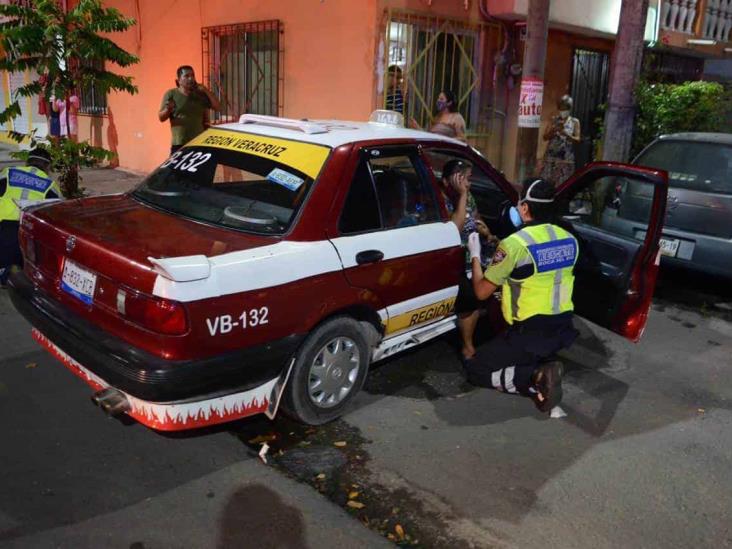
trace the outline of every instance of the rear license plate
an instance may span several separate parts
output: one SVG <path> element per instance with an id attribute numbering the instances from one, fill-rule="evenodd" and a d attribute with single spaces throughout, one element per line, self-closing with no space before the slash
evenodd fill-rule
<path id="1" fill-rule="evenodd" d="M 676 257 L 679 248 L 680 240 L 675 239 L 660 238 L 660 246 L 661 254 L 665 256 L 672 257 Z"/>
<path id="2" fill-rule="evenodd" d="M 93 304 L 93 299 L 97 276 L 93 273 L 81 267 L 77 264 L 70 260 L 65 259 L 61 282 L 61 287 L 63 290 L 89 305 Z"/>

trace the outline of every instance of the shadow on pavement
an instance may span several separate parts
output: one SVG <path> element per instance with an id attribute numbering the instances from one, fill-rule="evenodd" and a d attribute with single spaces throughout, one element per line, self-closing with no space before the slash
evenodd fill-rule
<path id="1" fill-rule="evenodd" d="M 254 484 L 237 489 L 228 500 L 220 518 L 217 545 L 218 549 L 237 549 L 245 547 L 257 547 L 265 549 L 299 549 L 308 547 L 305 541 L 305 528 L 300 511 L 282 501 L 278 494 L 261 484 Z"/>

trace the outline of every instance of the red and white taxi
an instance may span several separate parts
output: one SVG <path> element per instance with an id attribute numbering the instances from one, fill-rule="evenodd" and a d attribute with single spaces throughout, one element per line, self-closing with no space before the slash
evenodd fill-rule
<path id="1" fill-rule="evenodd" d="M 481 215 L 495 234 L 503 238 L 512 230 L 506 210 L 517 198 L 515 190 L 478 152 L 455 140 L 378 122 L 301 121 L 244 114 L 239 123 L 209 129 L 161 164 L 142 184 L 129 193 L 81 199 L 27 209 L 21 219 L 20 240 L 25 259 L 24 270 L 11 279 L 14 306 L 31 322 L 35 339 L 94 389 L 93 400 L 112 414 L 124 413 L 157 430 L 181 430 L 229 421 L 262 412 L 272 417 L 280 403 L 290 415 L 312 425 L 338 418 L 361 387 L 371 363 L 434 338 L 455 327 L 454 303 L 465 263 L 459 232 L 448 216 L 438 185 L 442 165 L 454 157 L 473 164 L 472 187 Z M 563 219 L 581 242 L 574 297 L 577 313 L 637 341 L 644 327 L 654 287 L 667 188 L 666 173 L 634 166 L 603 163 L 590 165 L 559 188 Z M 646 204 L 635 238 L 612 232 L 613 219 L 624 206 L 612 200 L 619 185 Z"/>

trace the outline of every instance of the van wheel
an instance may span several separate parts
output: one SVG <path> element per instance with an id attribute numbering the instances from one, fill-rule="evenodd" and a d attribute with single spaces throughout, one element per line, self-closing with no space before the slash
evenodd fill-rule
<path id="1" fill-rule="evenodd" d="M 335 317 L 318 327 L 308 336 L 298 353 L 282 403 L 284 411 L 290 416 L 301 422 L 312 425 L 320 425 L 331 421 L 341 416 L 353 398 L 361 388 L 366 376 L 370 360 L 370 349 L 360 323 L 350 317 Z"/>

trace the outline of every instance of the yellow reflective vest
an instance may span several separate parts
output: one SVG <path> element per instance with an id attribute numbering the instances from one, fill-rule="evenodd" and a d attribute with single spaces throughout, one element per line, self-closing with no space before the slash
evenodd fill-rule
<path id="1" fill-rule="evenodd" d="M 44 171 L 32 166 L 16 166 L 3 169 L 0 173 L 0 180 L 5 179 L 4 191 L 0 198 L 0 221 L 18 221 L 20 217 L 20 211 L 14 200 L 27 200 L 32 201 L 43 200 L 51 193 L 55 193 L 57 197 L 61 198 L 61 193 L 57 185 Z"/>
<path id="2" fill-rule="evenodd" d="M 573 269 L 578 257 L 578 243 L 574 236 L 562 228 L 552 224 L 528 225 L 502 241 L 491 264 L 485 274 L 485 278 L 495 284 L 502 286 L 502 310 L 505 320 L 510 324 L 519 321 L 523 321 L 535 315 L 555 315 L 573 310 L 572 296 L 574 281 Z M 515 269 L 533 266 L 533 274 L 526 278 L 514 278 Z"/>

